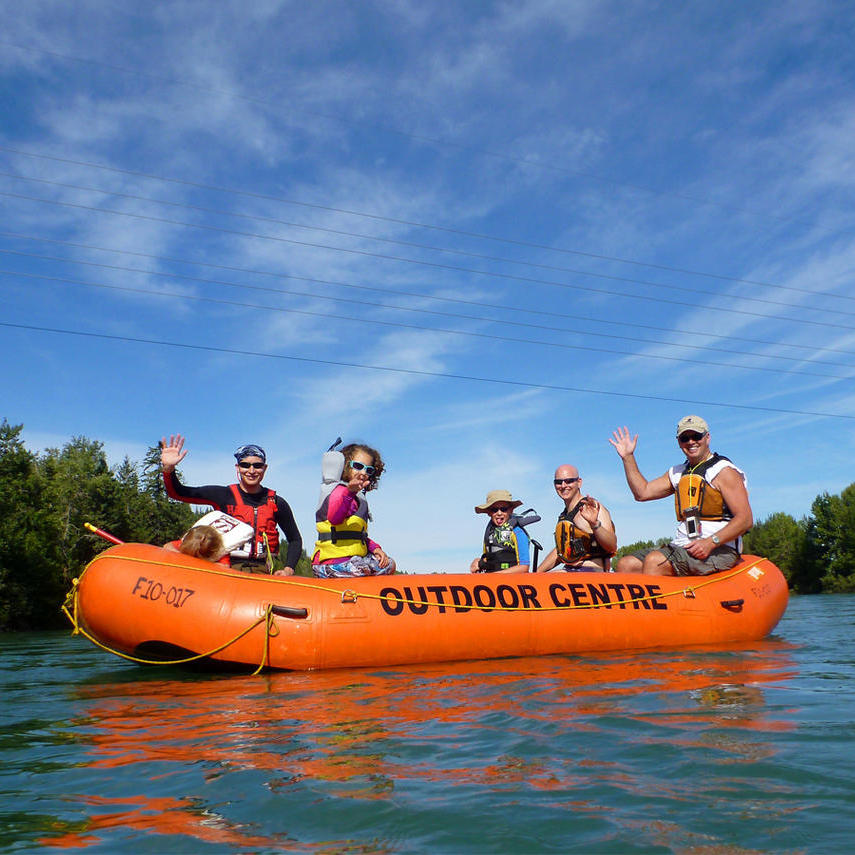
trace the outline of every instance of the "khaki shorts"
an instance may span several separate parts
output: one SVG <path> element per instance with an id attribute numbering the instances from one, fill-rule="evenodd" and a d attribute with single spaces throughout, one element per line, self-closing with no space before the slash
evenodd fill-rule
<path id="1" fill-rule="evenodd" d="M 673 544 L 667 544 L 658 548 L 641 550 L 631 554 L 643 561 L 645 556 L 651 552 L 658 551 L 662 553 L 671 564 L 677 576 L 701 576 L 729 569 L 736 565 L 741 559 L 741 555 L 735 548 L 725 545 L 717 546 L 705 560 L 698 559 L 689 554 L 684 547 Z"/>

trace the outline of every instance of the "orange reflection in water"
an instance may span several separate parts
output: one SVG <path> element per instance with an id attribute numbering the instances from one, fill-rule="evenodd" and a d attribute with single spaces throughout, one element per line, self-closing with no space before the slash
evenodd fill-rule
<path id="1" fill-rule="evenodd" d="M 268 797 L 302 785 L 327 798 L 388 799 L 399 781 L 415 779 L 454 787 L 464 783 L 502 791 L 522 787 L 564 795 L 563 805 L 587 809 L 571 796 L 578 787 L 598 781 L 631 790 L 639 788 L 636 772 L 621 762 L 544 749 L 543 756 L 522 755 L 503 749 L 490 754 L 491 745 L 505 745 L 540 734 L 542 743 L 577 744 L 622 720 L 617 739 L 644 745 L 664 741 L 687 748 L 716 748 L 725 762 L 753 761 L 774 752 L 764 734 L 792 727 L 788 721 L 773 719 L 765 699 L 767 687 L 792 675 L 789 645 L 770 640 L 750 646 L 581 658 L 561 656 L 374 670 L 268 674 L 255 677 L 157 679 L 80 687 L 77 698 L 87 708 L 76 724 L 88 748 L 90 769 L 103 770 L 106 781 L 113 770 L 136 768 L 140 782 L 140 796 L 120 799 L 88 794 L 73 797 L 83 808 L 84 826 L 42 841 L 43 845 L 86 847 L 117 829 L 250 847 L 297 848 L 292 837 L 248 832 L 246 823 L 226 819 L 227 808 L 209 806 L 204 787 L 237 770 L 261 771 Z M 196 794 L 147 795 L 170 788 L 170 768 L 185 775 L 196 770 Z M 652 697 L 657 701 L 648 714 L 638 702 Z M 638 731 L 624 727 L 627 720 L 639 723 Z"/>
<path id="2" fill-rule="evenodd" d="M 70 831 L 59 837 L 41 839 L 41 845 L 62 848 L 82 848 L 101 843 L 105 832 L 119 828 L 132 829 L 137 832 L 186 837 L 202 842 L 267 847 L 273 842 L 269 838 L 250 835 L 238 829 L 234 829 L 213 811 L 203 809 L 188 798 L 150 797 L 139 807 L 139 799 L 98 797 L 80 797 L 80 805 L 105 812 L 90 814 L 84 831 Z M 276 843 L 283 849 L 283 840 Z"/>

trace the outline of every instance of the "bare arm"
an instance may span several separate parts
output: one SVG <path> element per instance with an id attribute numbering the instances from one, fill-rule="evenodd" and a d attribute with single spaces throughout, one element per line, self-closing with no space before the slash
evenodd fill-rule
<path id="1" fill-rule="evenodd" d="M 673 487 L 667 473 L 651 481 L 647 480 L 641 473 L 634 457 L 634 453 L 637 445 L 638 435 L 631 437 L 627 427 L 622 427 L 613 432 L 613 438 L 609 440 L 623 461 L 626 480 L 636 501 L 648 501 L 663 498 L 673 493 Z"/>
<path id="2" fill-rule="evenodd" d="M 529 564 L 519 564 L 508 568 L 504 568 L 494 572 L 497 574 L 522 573 L 527 573 L 529 570 Z"/>
<path id="3" fill-rule="evenodd" d="M 543 560 L 536 570 L 536 572 L 546 572 L 553 569 L 558 563 L 558 556 L 557 549 L 553 548 Z"/>
<path id="4" fill-rule="evenodd" d="M 581 515 L 588 523 L 591 528 L 593 539 L 607 552 L 614 554 L 617 549 L 617 540 L 614 525 L 608 510 L 592 497 L 585 496 L 581 509 Z"/>

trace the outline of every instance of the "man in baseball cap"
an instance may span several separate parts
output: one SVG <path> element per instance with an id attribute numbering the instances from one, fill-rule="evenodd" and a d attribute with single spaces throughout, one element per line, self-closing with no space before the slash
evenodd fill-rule
<path id="1" fill-rule="evenodd" d="M 706 421 L 699 416 L 693 415 L 689 415 L 682 418 L 678 423 L 676 431 L 677 438 L 686 431 L 694 431 L 700 434 L 709 434 L 709 427 Z"/>
<path id="2" fill-rule="evenodd" d="M 670 544 L 658 549 L 644 550 L 622 557 L 617 564 L 617 572 L 640 572 L 656 575 L 706 575 L 733 567 L 741 559 L 742 537 L 753 525 L 753 516 L 748 496 L 746 474 L 724 456 L 711 451 L 709 426 L 701 416 L 687 415 L 677 423 L 676 438 L 686 461 L 671 468 L 663 475 L 649 482 L 641 473 L 634 457 L 638 435 L 632 436 L 626 427 L 618 428 L 609 440 L 623 461 L 627 482 L 636 501 L 650 501 L 674 495 L 678 527 Z"/>

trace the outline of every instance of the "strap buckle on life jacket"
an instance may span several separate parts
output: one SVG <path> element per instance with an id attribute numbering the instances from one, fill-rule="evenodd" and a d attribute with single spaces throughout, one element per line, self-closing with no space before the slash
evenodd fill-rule
<path id="1" fill-rule="evenodd" d="M 354 532 L 332 529 L 328 532 L 320 532 L 318 535 L 318 541 L 329 541 L 334 544 L 345 541 L 360 541 L 367 544 L 368 537 L 366 532 Z"/>

